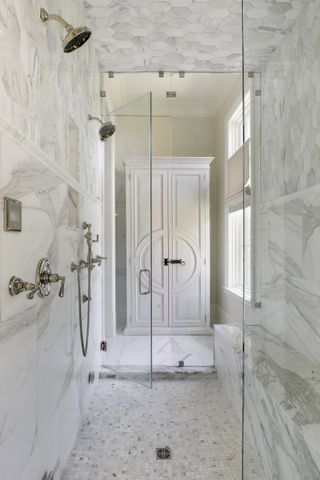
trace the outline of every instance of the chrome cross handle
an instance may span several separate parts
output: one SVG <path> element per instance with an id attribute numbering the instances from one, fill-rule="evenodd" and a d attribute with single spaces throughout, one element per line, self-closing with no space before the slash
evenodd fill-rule
<path id="1" fill-rule="evenodd" d="M 42 258 L 38 263 L 35 274 L 35 279 L 34 283 L 27 282 L 18 277 L 14 276 L 10 279 L 8 288 L 11 296 L 15 296 L 24 291 L 28 292 L 26 297 L 29 299 L 33 299 L 36 292 L 40 298 L 47 296 L 51 293 L 51 283 L 61 282 L 59 293 L 59 297 L 62 298 L 64 295 L 65 277 L 55 273 L 51 273 L 51 270 L 48 258 Z"/>
<path id="2" fill-rule="evenodd" d="M 33 283 L 25 281 L 18 277 L 14 276 L 10 279 L 8 287 L 10 295 L 13 296 L 17 295 L 22 292 L 24 291 L 28 292 L 27 297 L 28 299 L 32 299 L 37 291 L 36 285 Z"/>

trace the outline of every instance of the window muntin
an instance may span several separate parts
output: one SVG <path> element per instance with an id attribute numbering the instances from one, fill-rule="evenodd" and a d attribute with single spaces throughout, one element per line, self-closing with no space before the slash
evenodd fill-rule
<path id="1" fill-rule="evenodd" d="M 228 124 L 228 144 L 227 167 L 227 174 L 232 175 L 241 175 L 241 182 L 238 177 L 231 182 L 229 177 L 226 185 L 235 185 L 239 187 L 237 192 L 226 192 L 227 214 L 226 224 L 227 226 L 227 274 L 226 285 L 229 290 L 242 297 L 244 287 L 243 282 L 245 273 L 245 290 L 244 294 L 246 299 L 250 301 L 251 295 L 251 208 L 250 204 L 243 208 L 243 197 L 242 193 L 243 185 L 243 160 L 248 167 L 247 175 L 250 175 L 249 169 L 250 163 L 250 139 L 251 131 L 250 127 L 251 121 L 250 91 L 245 96 L 244 110 L 245 118 L 245 146 L 243 143 L 243 111 L 242 102 L 236 107 L 229 119 Z M 250 176 L 245 184 L 250 185 Z M 241 162 L 241 166 L 236 164 Z M 245 216 L 243 220 L 243 211 Z"/>

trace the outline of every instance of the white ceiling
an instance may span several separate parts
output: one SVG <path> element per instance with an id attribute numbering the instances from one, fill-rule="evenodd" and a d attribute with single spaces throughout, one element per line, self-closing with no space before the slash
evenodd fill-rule
<path id="1" fill-rule="evenodd" d="M 185 78 L 179 78 L 178 74 L 167 73 L 160 79 L 157 73 L 120 73 L 109 79 L 105 74 L 103 87 L 106 91 L 109 110 L 121 109 L 116 114 L 124 114 L 137 115 L 145 113 L 148 108 L 147 99 L 136 100 L 128 109 L 125 105 L 151 91 L 153 103 L 153 115 L 158 116 L 189 117 L 215 117 L 231 91 L 241 93 L 241 75 L 237 73 L 223 74 L 186 73 Z M 177 98 L 166 98 L 166 91 L 176 91 Z"/>
<path id="2" fill-rule="evenodd" d="M 96 46 L 101 70 L 121 72 L 134 71 L 155 71 L 163 69 L 165 71 L 200 71 L 205 72 L 240 71 L 242 55 L 241 48 L 241 0 L 84 0 L 90 26 Z M 244 0 L 245 28 L 245 61 L 247 70 L 260 70 L 308 0 Z"/>

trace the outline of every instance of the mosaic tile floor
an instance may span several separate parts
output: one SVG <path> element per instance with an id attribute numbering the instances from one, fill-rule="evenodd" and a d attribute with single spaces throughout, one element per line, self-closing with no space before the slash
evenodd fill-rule
<path id="1" fill-rule="evenodd" d="M 167 377 L 163 374 L 157 376 L 152 391 L 125 379 L 115 378 L 104 378 L 100 380 L 81 429 L 78 442 L 73 451 L 62 480 L 183 480 L 241 480 L 241 430 L 226 401 L 220 382 L 213 371 L 209 371 L 174 376 L 171 371 Z M 256 457 L 246 460 L 247 466 L 246 480 L 263 480 Z M 156 460 L 156 448 L 170 446 L 172 453 L 172 460 Z"/>

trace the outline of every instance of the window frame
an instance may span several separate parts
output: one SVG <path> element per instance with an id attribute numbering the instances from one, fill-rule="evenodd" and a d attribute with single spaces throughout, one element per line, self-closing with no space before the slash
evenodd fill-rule
<path id="1" fill-rule="evenodd" d="M 226 119 L 225 126 L 226 137 L 225 156 L 225 243 L 226 247 L 225 264 L 225 289 L 236 297 L 240 299 L 244 296 L 244 300 L 249 303 L 252 302 L 253 296 L 252 256 L 253 225 L 252 224 L 252 206 L 250 201 L 248 205 L 243 205 L 244 199 L 242 190 L 232 196 L 228 195 L 228 162 L 240 149 L 244 149 L 247 142 L 251 143 L 252 119 L 252 97 L 253 93 L 251 88 L 247 88 L 244 98 L 245 119 L 249 119 L 249 124 L 245 131 L 246 135 L 245 142 L 243 142 L 243 107 L 242 96 L 238 97 L 230 111 Z M 230 213 L 238 211 L 242 211 L 242 226 L 244 221 L 243 214 L 248 206 L 250 209 L 250 215 L 251 219 L 250 224 L 250 286 L 247 290 L 243 284 L 235 287 L 230 285 L 230 248 L 229 217 Z M 243 251 L 243 242 L 241 242 L 241 251 Z M 251 163 L 249 160 L 249 167 Z"/>

